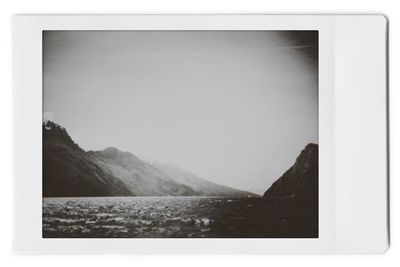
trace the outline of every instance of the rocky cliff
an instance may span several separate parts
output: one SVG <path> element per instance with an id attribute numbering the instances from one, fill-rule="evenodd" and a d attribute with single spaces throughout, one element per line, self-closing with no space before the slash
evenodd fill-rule
<path id="1" fill-rule="evenodd" d="M 264 198 L 281 199 L 318 199 L 318 145 L 314 144 L 308 144 L 301 152 L 297 158 L 293 166 L 288 169 L 263 195 Z"/>

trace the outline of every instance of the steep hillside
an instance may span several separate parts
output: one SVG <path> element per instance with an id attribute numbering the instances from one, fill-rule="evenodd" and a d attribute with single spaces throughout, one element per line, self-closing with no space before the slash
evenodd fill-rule
<path id="1" fill-rule="evenodd" d="M 111 196 L 118 195 L 123 196 L 132 194 L 124 184 L 109 173 L 105 172 L 88 158 L 85 152 L 76 144 L 72 140 L 65 129 L 54 123 L 49 121 L 43 124 L 43 197 L 70 197 L 93 196 Z"/>
<path id="2" fill-rule="evenodd" d="M 308 144 L 301 152 L 297 158 L 293 166 L 287 171 L 267 190 L 263 196 L 264 198 L 283 199 L 318 199 L 318 145 L 314 144 Z"/>

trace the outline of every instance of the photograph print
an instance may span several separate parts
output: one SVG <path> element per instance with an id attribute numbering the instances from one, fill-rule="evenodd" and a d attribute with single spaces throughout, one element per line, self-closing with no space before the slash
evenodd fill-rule
<path id="1" fill-rule="evenodd" d="M 318 113 L 318 31 L 43 31 L 43 45 L 42 198 L 42 238 L 319 238 Z"/>

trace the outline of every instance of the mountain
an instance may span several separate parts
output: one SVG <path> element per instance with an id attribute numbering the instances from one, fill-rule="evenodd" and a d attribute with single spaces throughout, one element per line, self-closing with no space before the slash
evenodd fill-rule
<path id="1" fill-rule="evenodd" d="M 125 196 L 132 195 L 123 182 L 115 178 L 112 174 L 105 172 L 87 156 L 87 153 L 74 143 L 64 128 L 52 122 L 48 121 L 43 124 L 43 186 L 42 191 L 44 197 L 70 197 L 93 196 L 109 196 L 118 195 Z"/>
<path id="2" fill-rule="evenodd" d="M 161 196 L 165 195 L 178 196 L 185 196 L 198 195 L 198 193 L 190 187 L 186 185 L 178 183 L 166 174 L 154 167 L 150 164 L 141 160 L 132 154 L 127 152 L 122 152 L 116 148 L 110 147 L 102 151 L 89 151 L 88 154 L 91 159 L 104 171 L 112 174 L 125 184 L 133 195 L 138 196 Z"/>
<path id="3" fill-rule="evenodd" d="M 244 191 L 240 191 L 236 189 L 226 186 L 217 184 L 203 179 L 188 171 L 183 170 L 178 167 L 174 166 L 170 164 L 163 164 L 155 162 L 152 165 L 165 173 L 169 176 L 172 177 L 175 182 L 185 185 L 189 186 L 195 190 L 199 195 L 206 196 L 224 196 L 247 197 L 249 196 L 254 197 L 259 197 L 256 194 Z"/>
<path id="4" fill-rule="evenodd" d="M 219 196 L 246 197 L 253 194 L 213 183 L 200 178 L 186 171 L 158 164 L 153 165 L 142 160 L 128 152 L 123 152 L 116 148 L 110 147 L 100 151 L 84 151 L 72 139 L 64 128 L 54 122 L 46 121 L 43 125 L 43 197 L 72 197 L 95 196 L 190 196 L 194 195 L 201 196 Z"/>
<path id="5" fill-rule="evenodd" d="M 318 145 L 314 144 L 308 144 L 301 152 L 297 158 L 293 166 L 288 170 L 264 193 L 263 198 L 274 199 L 318 199 Z"/>

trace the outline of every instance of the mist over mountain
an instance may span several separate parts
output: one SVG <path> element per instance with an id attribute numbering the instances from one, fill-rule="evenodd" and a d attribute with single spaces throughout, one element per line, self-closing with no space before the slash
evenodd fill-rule
<path id="1" fill-rule="evenodd" d="M 148 163 L 128 152 L 123 152 L 116 148 L 110 147 L 100 151 L 84 151 L 72 139 L 64 128 L 54 122 L 46 121 L 43 125 L 43 197 L 50 197 L 108 196 L 231 196 L 237 197 L 258 196 L 253 193 L 242 191 L 225 186 L 216 184 L 201 178 L 187 171 L 169 165 L 153 164 Z"/>
<path id="2" fill-rule="evenodd" d="M 133 196 L 163 196 L 167 195 L 176 196 L 185 196 L 198 195 L 198 193 L 190 187 L 176 182 L 170 177 L 154 167 L 150 164 L 141 160 L 132 154 L 127 152 L 123 152 L 112 146 L 101 151 L 88 151 L 89 158 L 103 170 L 112 174 L 117 179 L 124 183 Z"/>
<path id="3" fill-rule="evenodd" d="M 174 179 L 178 183 L 189 186 L 195 190 L 199 195 L 206 196 L 224 196 L 247 197 L 249 196 L 254 197 L 258 196 L 256 194 L 244 191 L 239 191 L 236 189 L 226 186 L 217 184 L 201 178 L 190 172 L 182 169 L 178 167 L 171 164 L 164 164 L 155 162 L 151 165 L 162 171 Z"/>

